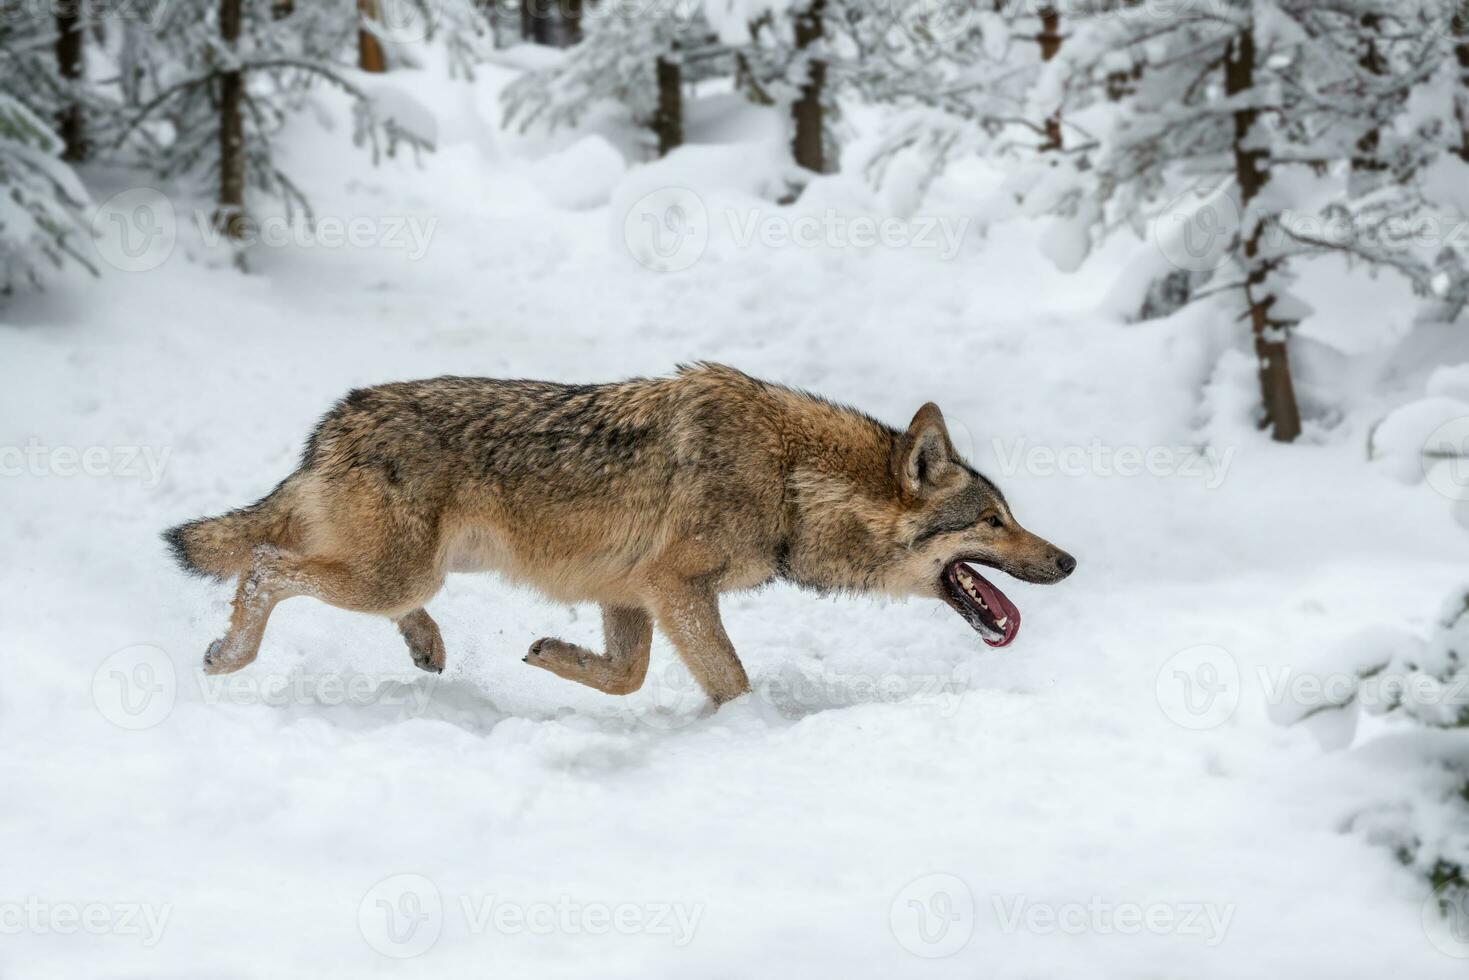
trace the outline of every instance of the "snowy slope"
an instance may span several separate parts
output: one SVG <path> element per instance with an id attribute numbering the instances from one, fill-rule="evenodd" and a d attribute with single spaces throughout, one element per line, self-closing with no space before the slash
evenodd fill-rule
<path id="1" fill-rule="evenodd" d="M 111 274 L 11 304 L 0 332 L 0 446 L 42 448 L 0 483 L 0 627 L 5 853 L 0 976 L 21 978 L 534 977 L 626 976 L 1449 977 L 1462 969 L 1424 936 L 1422 883 L 1343 825 L 1350 814 L 1395 794 L 1391 754 L 1322 757 L 1306 733 L 1271 725 L 1260 680 L 1375 622 L 1423 622 L 1462 574 L 1463 534 L 1432 490 L 1376 477 L 1363 463 L 1360 419 L 1315 444 L 1278 448 L 1244 427 L 1214 429 L 1221 471 L 1187 463 L 1215 354 L 1186 320 L 1129 326 L 1094 314 L 1112 269 L 1066 278 L 1037 256 L 1032 228 L 971 229 L 952 258 L 926 248 L 739 244 L 723 215 L 793 220 L 758 195 L 779 169 L 735 144 L 664 164 L 667 183 L 695 181 L 714 228 L 706 251 L 686 270 L 651 273 L 626 254 L 622 203 L 662 180 L 654 167 L 608 177 L 607 205 L 557 195 L 546 154 L 604 167 L 608 146 L 512 139 L 493 126 L 493 76 L 472 91 L 420 79 L 417 97 L 440 108 L 441 152 L 374 170 L 343 150 L 349 134 L 302 125 L 290 144 L 321 215 L 432 222 L 427 251 L 302 245 L 257 249 L 246 276 L 205 255 L 182 192 L 168 187 L 185 221 L 174 255 L 154 271 Z M 431 606 L 450 649 L 442 678 L 416 672 L 390 624 L 298 599 L 275 612 L 259 661 L 231 680 L 202 682 L 194 668 L 227 617 L 227 590 L 180 577 L 156 537 L 163 526 L 256 499 L 286 473 L 314 419 L 349 386 L 445 373 L 597 380 L 664 371 L 693 358 L 714 359 L 856 404 L 896 424 L 930 398 L 942 406 L 962 449 L 1004 488 L 1021 520 L 1080 558 L 1079 572 L 1059 587 L 1004 584 L 1026 615 L 1017 645 L 993 652 L 940 603 L 824 600 L 780 586 L 725 601 L 725 620 L 757 691 L 710 717 L 660 636 L 648 687 L 625 700 L 598 694 L 521 664 L 527 645 L 545 634 L 597 645 L 597 610 L 558 608 L 485 577 L 456 576 Z M 1176 671 L 1201 682 L 1238 669 L 1213 716 L 1181 711 Z M 1167 449 L 1171 473 L 1116 476 L 1113 451 Z M 864 209 L 857 186 L 837 181 L 811 188 L 814 212 Z M 1111 460 L 1055 474 L 1035 447 Z M 67 476 L 66 451 L 94 448 L 92 473 Z"/>

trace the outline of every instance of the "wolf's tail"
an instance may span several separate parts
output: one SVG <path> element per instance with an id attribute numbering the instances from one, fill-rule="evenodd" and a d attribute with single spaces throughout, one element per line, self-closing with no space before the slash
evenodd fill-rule
<path id="1" fill-rule="evenodd" d="M 253 549 L 262 543 L 289 547 L 293 536 L 293 516 L 289 501 L 290 492 L 288 479 L 260 501 L 216 517 L 194 520 L 164 531 L 162 537 L 169 546 L 177 562 L 186 572 L 221 581 L 235 578 L 248 570 Z"/>

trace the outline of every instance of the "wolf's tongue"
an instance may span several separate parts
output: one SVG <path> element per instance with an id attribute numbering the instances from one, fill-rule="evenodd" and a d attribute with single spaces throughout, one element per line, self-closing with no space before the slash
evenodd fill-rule
<path id="1" fill-rule="evenodd" d="M 971 578 L 995 626 L 1003 634 L 997 641 L 981 637 L 986 644 L 992 647 L 1003 647 L 1009 645 L 1017 636 L 1020 623 L 1020 615 L 1018 609 L 1004 594 L 970 566 L 965 564 L 964 569 Z"/>

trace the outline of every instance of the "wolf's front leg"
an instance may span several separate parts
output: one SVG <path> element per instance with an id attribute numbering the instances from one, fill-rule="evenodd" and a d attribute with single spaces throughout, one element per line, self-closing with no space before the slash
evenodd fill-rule
<path id="1" fill-rule="evenodd" d="M 660 629 L 669 637 L 681 659 L 716 707 L 750 691 L 749 681 L 735 650 L 723 627 L 718 608 L 718 595 L 712 585 L 696 580 L 662 584 L 653 593 L 654 614 Z"/>
<path id="2" fill-rule="evenodd" d="M 582 647 L 553 638 L 544 638 L 533 643 L 524 662 L 610 694 L 625 695 L 640 689 L 648 669 L 653 625 L 647 612 L 640 608 L 604 606 L 602 608 L 606 654 L 601 656 Z"/>

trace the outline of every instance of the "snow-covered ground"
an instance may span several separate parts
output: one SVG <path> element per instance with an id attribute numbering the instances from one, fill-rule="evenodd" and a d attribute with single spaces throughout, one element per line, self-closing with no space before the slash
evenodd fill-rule
<path id="1" fill-rule="evenodd" d="M 1109 251 L 1069 278 L 1042 260 L 1029 227 L 968 228 L 957 249 L 786 243 L 741 229 L 878 207 L 852 178 L 819 182 L 794 214 L 757 197 L 779 170 L 746 146 L 704 146 L 623 176 L 611 143 L 540 143 L 496 131 L 492 71 L 475 87 L 421 81 L 417 97 L 438 107 L 439 153 L 374 169 L 347 149 L 348 134 L 301 123 L 288 145 L 321 218 L 360 219 L 380 246 L 389 215 L 428 233 L 425 247 L 257 247 L 245 276 L 204 254 L 187 195 L 172 187 L 179 242 L 160 268 L 78 281 L 11 303 L 0 331 L 0 446 L 8 447 L 0 490 L 1 777 L 0 976 L 21 978 L 534 977 L 1274 977 L 1451 977 L 1463 970 L 1424 933 L 1424 882 L 1345 825 L 1354 812 L 1398 797 L 1394 752 L 1323 755 L 1308 733 L 1269 722 L 1269 682 L 1367 624 L 1424 624 L 1463 571 L 1463 534 L 1439 496 L 1371 473 L 1362 446 L 1373 413 L 1422 382 L 1412 370 L 1351 375 L 1363 386 L 1337 429 L 1286 449 L 1227 419 L 1244 386 L 1214 371 L 1218 339 L 1189 317 L 1133 326 L 1095 313 L 1125 256 Z M 528 644 L 546 634 L 599 645 L 596 609 L 556 607 L 486 577 L 456 576 L 431 606 L 450 650 L 441 678 L 417 672 L 390 624 L 298 599 L 275 612 L 258 662 L 231 678 L 202 680 L 195 667 L 226 619 L 228 590 L 182 577 L 157 538 L 162 527 L 256 499 L 288 471 L 315 418 L 350 386 L 446 373 L 594 381 L 667 371 L 687 359 L 714 359 L 853 403 L 897 425 L 928 399 L 940 403 L 963 450 L 1004 488 L 1022 522 L 1079 557 L 1079 572 L 1055 588 L 1003 583 L 1026 615 L 1019 642 L 994 652 L 941 603 L 822 599 L 780 585 L 725 601 L 725 621 L 757 690 L 711 717 L 661 636 L 646 689 L 618 700 L 521 664 Z M 654 273 L 627 254 L 628 203 L 667 184 L 696 188 L 710 241 L 687 269 Z M 1327 277 L 1312 331 L 1329 337 L 1334 316 L 1406 321 Z M 918 213 L 963 218 L 968 186 L 960 175 L 940 185 Z M 1155 451 L 1151 473 L 1118 475 L 1130 449 Z M 99 201 L 140 178 L 91 173 Z M 1207 406 L 1211 457 L 1196 456 Z M 728 140 L 762 138 L 747 120 Z"/>

